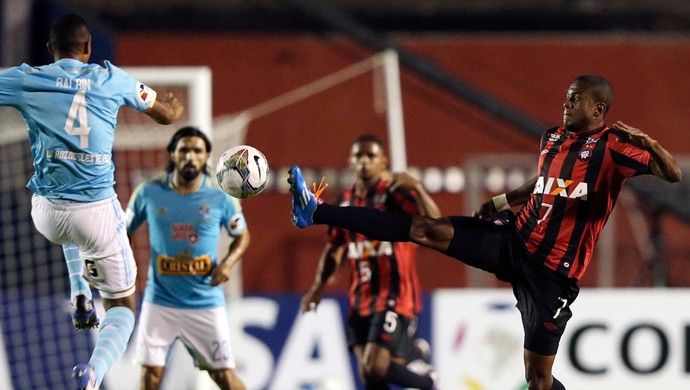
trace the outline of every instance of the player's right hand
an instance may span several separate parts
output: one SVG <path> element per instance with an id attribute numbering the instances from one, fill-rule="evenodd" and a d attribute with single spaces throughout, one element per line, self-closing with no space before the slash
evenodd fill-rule
<path id="1" fill-rule="evenodd" d="M 304 313 L 311 311 L 316 311 L 317 308 L 321 300 L 321 293 L 320 289 L 311 289 L 308 293 L 303 296 L 300 303 L 301 312 Z"/>
<path id="2" fill-rule="evenodd" d="M 483 219 L 490 219 L 492 215 L 496 213 L 497 211 L 492 200 L 490 200 L 482 204 L 478 209 L 473 212 L 473 217 L 477 217 Z"/>
<path id="3" fill-rule="evenodd" d="M 145 113 L 148 115 L 160 124 L 166 125 L 171 124 L 181 117 L 181 116 L 184 111 L 184 107 L 177 99 L 172 92 L 168 92 L 167 94 L 159 95 L 151 108 Z"/>
<path id="4" fill-rule="evenodd" d="M 184 111 L 184 107 L 175 96 L 173 92 L 168 92 L 163 98 L 163 103 L 166 103 L 171 111 L 172 112 L 173 122 L 180 118 Z"/>

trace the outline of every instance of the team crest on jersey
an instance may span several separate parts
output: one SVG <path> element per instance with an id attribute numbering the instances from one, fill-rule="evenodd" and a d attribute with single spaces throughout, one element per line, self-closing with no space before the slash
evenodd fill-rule
<path id="1" fill-rule="evenodd" d="M 592 151 L 590 148 L 583 147 L 578 154 L 578 159 L 583 162 L 589 160 L 591 157 L 593 152 Z"/>
<path id="2" fill-rule="evenodd" d="M 536 194 L 544 194 L 564 197 L 572 199 L 576 199 L 587 200 L 588 192 L 588 186 L 586 182 L 582 182 L 576 183 L 572 180 L 565 180 L 567 179 L 549 177 L 547 178 L 540 176 L 537 181 L 533 193 Z"/>
<path id="3" fill-rule="evenodd" d="M 142 83 L 138 82 L 136 87 L 138 95 L 143 102 L 146 103 L 147 106 L 151 104 L 155 98 L 156 97 L 156 93 L 149 87 Z"/>
<path id="4" fill-rule="evenodd" d="M 206 219 L 210 218 L 210 208 L 208 205 L 204 204 L 205 205 L 201 205 L 198 209 L 199 214 L 201 215 L 202 219 Z"/>
<path id="5" fill-rule="evenodd" d="M 588 137 L 584 145 L 578 154 L 578 159 L 583 162 L 588 160 L 592 157 L 593 153 L 593 149 L 596 145 L 596 144 L 599 140 L 598 138 Z"/>

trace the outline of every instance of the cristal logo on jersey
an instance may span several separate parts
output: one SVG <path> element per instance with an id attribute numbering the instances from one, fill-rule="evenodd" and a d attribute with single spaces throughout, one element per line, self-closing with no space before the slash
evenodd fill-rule
<path id="1" fill-rule="evenodd" d="M 191 257 L 189 249 L 185 249 L 184 253 L 180 253 L 173 256 L 159 255 L 157 259 L 157 267 L 160 275 L 205 275 L 211 272 L 212 264 L 210 256 L 206 255 L 195 257 Z"/>
<path id="2" fill-rule="evenodd" d="M 576 199 L 587 200 L 588 190 L 588 186 L 586 182 L 580 182 L 576 183 L 572 180 L 565 180 L 567 179 L 549 177 L 547 178 L 540 176 L 537 181 L 533 193 L 536 194 L 542 194 L 565 197 L 572 199 Z"/>

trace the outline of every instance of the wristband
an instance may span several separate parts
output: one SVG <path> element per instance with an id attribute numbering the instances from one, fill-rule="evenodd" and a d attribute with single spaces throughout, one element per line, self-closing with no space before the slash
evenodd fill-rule
<path id="1" fill-rule="evenodd" d="M 498 212 L 499 212 L 510 209 L 512 207 L 511 206 L 508 202 L 507 197 L 505 193 L 499 195 L 492 198 L 492 201 L 494 206 Z"/>

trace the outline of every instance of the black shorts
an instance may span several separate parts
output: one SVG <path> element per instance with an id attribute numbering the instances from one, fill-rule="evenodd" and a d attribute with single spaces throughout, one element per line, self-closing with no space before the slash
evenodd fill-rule
<path id="1" fill-rule="evenodd" d="M 454 236 L 447 250 L 446 254 L 467 264 L 494 274 L 498 279 L 511 283 L 523 323 L 524 335 L 524 349 L 544 355 L 555 355 L 567 322 L 572 316 L 570 306 L 579 293 L 579 288 L 576 280 L 565 277 L 548 268 L 534 258 L 524 247 L 517 235 L 514 222 L 514 217 L 511 212 L 506 219 L 507 223 L 501 225 L 493 222 L 469 217 L 451 217 L 450 220 L 454 227 Z"/>
<path id="2" fill-rule="evenodd" d="M 392 356 L 398 357 L 406 359 L 411 355 L 412 349 L 412 341 L 416 333 L 417 327 L 417 317 L 409 317 L 400 315 L 392 311 L 387 311 L 383 312 L 378 312 L 370 316 L 364 317 L 356 315 L 352 315 L 348 318 L 347 335 L 347 340 L 350 351 L 356 345 L 364 345 L 368 343 L 374 343 L 383 347 L 389 350 Z"/>

